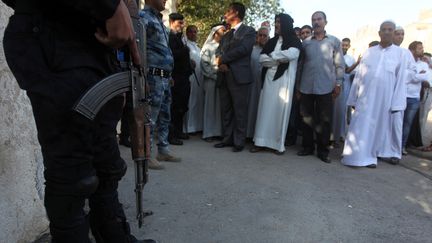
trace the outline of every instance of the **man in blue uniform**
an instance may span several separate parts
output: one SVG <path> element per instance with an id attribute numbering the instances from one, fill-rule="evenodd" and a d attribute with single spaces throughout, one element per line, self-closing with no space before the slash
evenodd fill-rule
<path id="1" fill-rule="evenodd" d="M 170 82 L 174 64 L 173 56 L 168 43 L 168 32 L 162 21 L 162 15 L 160 12 L 165 9 L 165 0 L 146 0 L 144 9 L 140 13 L 143 22 L 147 33 L 147 53 L 148 73 L 147 80 L 150 88 L 151 108 L 152 135 L 157 128 L 158 142 L 158 154 L 156 158 L 151 158 L 149 162 L 149 169 L 161 169 L 165 168 L 158 161 L 181 162 L 180 158 L 173 156 L 169 149 L 168 135 L 171 118 L 170 108 L 172 99 L 171 97 Z"/>

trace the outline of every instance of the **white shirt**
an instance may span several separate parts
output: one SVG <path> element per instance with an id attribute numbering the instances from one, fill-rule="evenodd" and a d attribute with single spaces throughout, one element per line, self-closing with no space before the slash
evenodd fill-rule
<path id="1" fill-rule="evenodd" d="M 241 22 L 236 25 L 230 28 L 233 29 L 234 29 L 234 33 L 232 34 L 235 34 L 239 28 L 243 23 L 244 22 Z"/>
<path id="2" fill-rule="evenodd" d="M 429 67 L 429 72 L 427 73 L 429 73 L 428 77 L 428 81 L 431 86 L 432 86 L 432 69 L 430 68 Z"/>
<path id="3" fill-rule="evenodd" d="M 348 68 L 355 64 L 356 60 L 351 56 L 347 54 L 345 54 L 344 57 L 345 64 L 345 68 Z M 345 71 L 344 75 L 345 81 L 350 81 L 350 78 L 351 74 L 355 74 L 357 67 L 349 73 L 346 73 Z"/>
<path id="4" fill-rule="evenodd" d="M 428 81 L 430 71 L 428 65 L 424 62 L 420 60 L 416 60 L 414 64 L 415 68 L 415 72 L 411 77 L 410 81 L 407 84 L 407 98 L 420 98 L 420 95 L 421 85 L 423 81 Z M 419 73 L 423 71 L 427 71 L 423 73 Z"/>
<path id="5" fill-rule="evenodd" d="M 355 61 L 354 57 L 351 56 L 347 54 L 345 54 L 344 57 L 344 59 L 346 67 L 347 68 L 351 67 L 356 61 Z M 355 70 L 351 71 L 354 72 L 354 71 Z"/>

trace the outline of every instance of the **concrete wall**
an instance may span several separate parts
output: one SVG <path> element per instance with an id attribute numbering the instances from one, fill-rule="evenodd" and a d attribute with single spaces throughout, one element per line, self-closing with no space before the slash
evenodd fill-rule
<path id="1" fill-rule="evenodd" d="M 31 242 L 39 235 L 48 228 L 48 223 L 43 205 L 43 169 L 42 158 L 37 140 L 35 125 L 30 104 L 24 91 L 20 90 L 12 74 L 8 68 L 5 60 L 2 43 L 4 30 L 12 11 L 0 1 L 0 115 L 0 228 L 0 242 L 6 242 L 10 243 L 19 242 Z"/>

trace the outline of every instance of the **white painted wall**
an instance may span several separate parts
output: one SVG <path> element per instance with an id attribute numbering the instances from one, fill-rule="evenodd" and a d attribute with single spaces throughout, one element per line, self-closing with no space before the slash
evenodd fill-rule
<path id="1" fill-rule="evenodd" d="M 31 107 L 28 99 L 24 92 L 18 86 L 12 74 L 8 68 L 4 55 L 2 42 L 5 27 L 8 21 L 8 17 L 12 14 L 12 10 L 6 6 L 0 0 L 0 220 L 0 242 L 14 243 L 31 242 L 39 235 L 48 228 L 48 222 L 45 215 L 45 210 L 43 206 L 43 169 L 42 158 L 36 135 L 36 130 Z"/>

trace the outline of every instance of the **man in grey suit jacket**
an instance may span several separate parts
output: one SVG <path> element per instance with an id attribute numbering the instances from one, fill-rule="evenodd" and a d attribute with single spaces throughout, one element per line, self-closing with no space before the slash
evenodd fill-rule
<path id="1" fill-rule="evenodd" d="M 243 150 L 245 141 L 247 123 L 248 105 L 249 89 L 252 82 L 252 78 L 250 62 L 250 57 L 255 41 L 255 30 L 251 27 L 244 25 L 242 22 L 245 15 L 245 7 L 242 3 L 233 2 L 229 7 L 224 16 L 226 22 L 231 26 L 231 30 L 223 37 L 219 46 L 216 52 L 216 61 L 219 67 L 218 78 L 220 93 L 222 115 L 223 133 L 224 138 L 222 142 L 215 145 L 216 149 L 228 146 L 233 146 L 233 152 L 239 152 Z"/>

